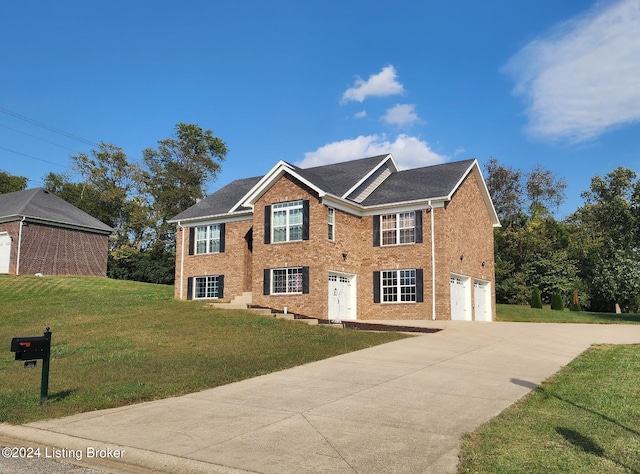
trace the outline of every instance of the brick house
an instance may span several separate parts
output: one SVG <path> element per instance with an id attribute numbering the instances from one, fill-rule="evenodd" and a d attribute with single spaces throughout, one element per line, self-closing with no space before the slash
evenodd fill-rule
<path id="1" fill-rule="evenodd" d="M 108 241 L 112 228 L 51 193 L 41 188 L 36 188 L 12 193 L 0 194 L 0 273 L 19 274 L 70 275 L 106 276 L 108 251 Z"/>
<path id="2" fill-rule="evenodd" d="M 355 320 L 424 319 L 495 320 L 494 246 L 492 229 L 500 225 L 477 161 L 469 160 L 399 171 L 391 154 L 305 169 L 280 161 L 266 175 L 234 181 L 173 218 L 171 222 L 177 224 L 176 282 L 175 297 L 181 299 L 217 299 L 227 301 L 249 292 L 254 305 L 325 319 Z"/>

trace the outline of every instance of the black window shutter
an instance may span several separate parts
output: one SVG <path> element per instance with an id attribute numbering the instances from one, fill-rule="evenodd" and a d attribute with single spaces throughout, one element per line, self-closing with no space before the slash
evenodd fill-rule
<path id="1" fill-rule="evenodd" d="M 264 269 L 263 276 L 263 295 L 269 295 L 270 293 L 270 269 Z"/>
<path id="2" fill-rule="evenodd" d="M 218 278 L 218 298 L 223 298 L 224 296 L 224 275 L 219 275 Z"/>
<path id="3" fill-rule="evenodd" d="M 309 213 L 310 215 L 309 206 L 309 200 L 304 200 L 303 203 L 303 221 L 302 236 L 302 240 L 309 240 Z"/>
<path id="4" fill-rule="evenodd" d="M 302 267 L 302 293 L 305 294 L 309 294 L 309 266 L 304 266 L 306 267 Z"/>
<path id="5" fill-rule="evenodd" d="M 375 215 L 374 217 L 373 215 L 373 246 L 376 247 L 380 246 L 380 217 L 379 215 Z"/>
<path id="6" fill-rule="evenodd" d="M 187 300 L 192 300 L 193 298 L 193 277 L 188 277 L 187 282 Z"/>
<path id="7" fill-rule="evenodd" d="M 424 288 L 423 273 L 423 269 L 416 269 L 416 302 L 424 302 Z"/>
<path id="8" fill-rule="evenodd" d="M 220 245 L 219 250 L 221 253 L 225 251 L 225 232 L 226 228 L 225 223 L 221 223 L 220 225 L 219 223 L 220 237 Z"/>
<path id="9" fill-rule="evenodd" d="M 272 206 L 269 205 L 265 206 L 264 215 L 264 243 L 266 244 L 270 244 L 271 222 L 271 207 Z"/>
<path id="10" fill-rule="evenodd" d="M 195 241 L 195 230 L 197 230 L 193 227 L 190 227 L 189 230 L 188 255 L 194 255 Z"/>
<path id="11" fill-rule="evenodd" d="M 422 219 L 423 215 L 422 210 L 416 210 L 415 213 L 415 243 L 423 243 L 423 238 Z"/>
<path id="12" fill-rule="evenodd" d="M 380 298 L 380 273 L 378 270 L 377 272 L 373 272 L 373 289 L 374 303 L 380 303 L 381 299 Z"/>

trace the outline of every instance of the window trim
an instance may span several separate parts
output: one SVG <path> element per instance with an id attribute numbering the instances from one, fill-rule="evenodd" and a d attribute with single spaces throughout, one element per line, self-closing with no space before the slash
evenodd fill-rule
<path id="1" fill-rule="evenodd" d="M 188 284 L 187 299 L 198 300 L 203 300 L 222 299 L 224 296 L 224 275 L 201 275 L 188 278 Z M 206 295 L 208 288 L 209 280 L 216 279 L 217 296 L 198 296 L 198 280 L 205 280 L 204 284 L 205 284 L 204 290 Z"/>
<path id="2" fill-rule="evenodd" d="M 282 296 L 291 296 L 309 294 L 309 266 L 296 266 L 294 267 L 281 267 L 266 269 L 263 272 L 263 295 Z M 274 271 L 286 271 L 286 292 L 275 292 L 275 284 Z M 288 291 L 290 283 L 289 280 L 289 271 L 294 272 L 292 271 L 297 270 L 301 276 L 300 287 L 301 291 Z"/>
<path id="3" fill-rule="evenodd" d="M 216 224 L 212 224 L 190 227 L 189 232 L 189 256 L 198 255 L 209 255 L 221 253 L 225 252 L 225 234 L 226 228 L 225 223 L 220 223 Z M 218 227 L 219 236 L 218 239 L 211 239 L 212 227 Z M 209 251 L 213 240 L 218 240 L 218 251 Z M 205 242 L 206 251 L 202 252 L 198 252 L 198 242 Z M 205 229 L 205 239 L 198 239 L 199 229 Z"/>
<path id="4" fill-rule="evenodd" d="M 390 269 L 373 272 L 373 293 L 374 303 L 389 304 L 412 304 L 424 302 L 424 271 L 420 268 L 406 268 L 402 269 Z M 384 289 L 390 287 L 383 285 L 385 273 L 394 273 L 397 282 L 395 286 L 396 290 L 395 294 L 397 299 L 389 301 L 384 301 L 385 297 Z M 400 272 L 414 271 L 414 285 L 402 285 Z M 416 299 L 404 301 L 401 300 L 403 287 L 414 287 L 413 293 Z"/>
<path id="5" fill-rule="evenodd" d="M 423 243 L 422 214 L 422 210 L 412 210 L 410 211 L 401 211 L 394 213 L 382 214 L 373 216 L 373 247 L 392 247 L 404 245 L 410 245 Z M 405 214 L 413 214 L 413 227 L 400 227 L 401 216 Z M 401 231 L 408 229 L 413 229 L 413 241 L 400 243 Z M 390 217 L 394 218 L 394 228 L 392 229 L 383 229 L 383 220 Z M 389 232 L 393 230 L 394 232 L 395 243 L 384 243 L 384 238 L 385 232 Z"/>

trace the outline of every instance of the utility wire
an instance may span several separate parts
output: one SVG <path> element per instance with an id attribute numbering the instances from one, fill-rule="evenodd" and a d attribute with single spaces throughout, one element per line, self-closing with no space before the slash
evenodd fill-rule
<path id="1" fill-rule="evenodd" d="M 41 127 L 59 134 L 78 141 L 97 148 L 98 145 L 92 142 L 77 136 L 65 131 L 59 129 L 45 123 L 25 116 L 9 110 L 0 106 L 0 112 L 4 113 L 11 116 L 15 117 L 30 123 Z"/>
<path id="2" fill-rule="evenodd" d="M 22 134 L 42 141 L 76 153 L 82 153 L 79 151 L 60 144 L 54 142 L 23 131 L 0 123 L 0 127 L 2 127 Z"/>
<path id="3" fill-rule="evenodd" d="M 61 167 L 66 169 L 68 166 L 58 163 L 50 161 L 30 155 L 13 150 L 0 146 L 0 150 L 4 150 L 8 152 L 16 154 L 36 160 Z"/>

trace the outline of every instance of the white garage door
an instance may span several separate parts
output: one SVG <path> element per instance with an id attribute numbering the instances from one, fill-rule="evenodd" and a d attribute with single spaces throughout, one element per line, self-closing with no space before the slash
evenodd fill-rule
<path id="1" fill-rule="evenodd" d="M 470 278 L 462 275 L 456 275 L 452 274 L 450 280 L 451 310 L 451 320 L 461 320 L 472 321 L 471 309 Z"/>
<path id="2" fill-rule="evenodd" d="M 491 295 L 490 286 L 490 282 L 481 280 L 474 280 L 474 313 L 476 321 L 492 321 Z"/>
<path id="3" fill-rule="evenodd" d="M 329 273 L 328 298 L 328 318 L 331 320 L 341 320 L 356 319 L 355 302 L 355 289 L 353 284 L 356 276 L 347 274 Z"/>
<path id="4" fill-rule="evenodd" d="M 9 269 L 11 250 L 11 239 L 7 232 L 0 232 L 0 274 L 5 273 L 9 273 Z"/>

